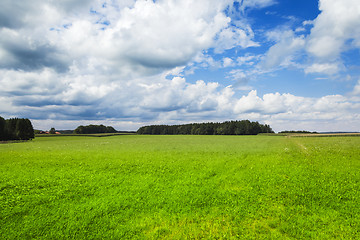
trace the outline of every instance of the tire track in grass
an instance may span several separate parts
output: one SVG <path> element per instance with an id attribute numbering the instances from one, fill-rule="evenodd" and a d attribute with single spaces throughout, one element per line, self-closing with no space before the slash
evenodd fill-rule
<path id="1" fill-rule="evenodd" d="M 307 155 L 309 154 L 309 150 L 308 149 L 305 145 L 300 142 L 296 140 L 293 140 L 293 142 L 297 147 L 298 148 L 299 148 L 301 152 Z"/>

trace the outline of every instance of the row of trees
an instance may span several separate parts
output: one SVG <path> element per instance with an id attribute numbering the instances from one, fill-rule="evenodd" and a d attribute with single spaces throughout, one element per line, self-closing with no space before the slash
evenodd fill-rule
<path id="1" fill-rule="evenodd" d="M 16 118 L 6 119 L 6 120 L 0 116 L 0 139 L 1 141 L 14 140 L 26 140 L 33 139 L 34 137 L 34 130 L 31 122 L 29 119 L 21 118 Z"/>
<path id="2" fill-rule="evenodd" d="M 293 131 L 295 130 L 288 131 L 290 130 L 286 130 L 284 131 L 280 131 L 279 134 L 288 133 L 293 133 L 300 134 L 307 133 L 305 134 L 310 133 L 318 133 L 316 132 L 312 132 L 303 130 L 299 131 Z"/>
<path id="3" fill-rule="evenodd" d="M 104 133 L 115 133 L 117 132 L 114 128 L 110 126 L 98 125 L 90 125 L 86 126 L 81 126 L 77 127 L 74 131 L 75 134 L 87 134 Z"/>
<path id="4" fill-rule="evenodd" d="M 274 133 L 270 126 L 266 124 L 264 125 L 257 122 L 252 122 L 248 120 L 242 120 L 240 121 L 228 121 L 221 123 L 211 123 L 213 122 L 205 123 L 198 123 L 179 125 L 157 125 L 145 126 L 138 129 L 137 133 L 140 134 L 167 135 L 185 134 L 198 135 L 255 135 L 261 133 Z"/>

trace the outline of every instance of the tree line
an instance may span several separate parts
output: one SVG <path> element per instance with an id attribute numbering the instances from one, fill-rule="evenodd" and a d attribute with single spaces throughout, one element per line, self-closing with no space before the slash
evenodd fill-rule
<path id="1" fill-rule="evenodd" d="M 290 130 L 286 130 L 284 131 L 280 131 L 279 134 L 288 133 L 304 134 L 317 133 L 316 131 L 312 132 L 303 130 L 297 131 L 292 130 L 288 131 Z"/>
<path id="2" fill-rule="evenodd" d="M 137 134 L 167 135 L 182 135 L 180 134 L 189 135 L 256 135 L 260 133 L 274 133 L 270 126 L 266 124 L 261 124 L 258 122 L 252 122 L 248 120 L 242 120 L 240 121 L 228 121 L 221 123 L 215 123 L 211 122 L 207 123 L 197 123 L 178 125 L 156 125 L 144 126 L 138 129 Z"/>
<path id="3" fill-rule="evenodd" d="M 82 125 L 78 127 L 74 130 L 75 135 L 76 134 L 88 134 L 105 133 L 116 133 L 117 131 L 111 126 L 98 125 L 94 125 L 82 126 Z"/>
<path id="4" fill-rule="evenodd" d="M 31 122 L 29 119 L 21 118 L 15 118 L 5 119 L 0 116 L 0 140 L 2 141 L 15 140 L 26 140 L 33 139 L 34 137 L 34 130 Z"/>

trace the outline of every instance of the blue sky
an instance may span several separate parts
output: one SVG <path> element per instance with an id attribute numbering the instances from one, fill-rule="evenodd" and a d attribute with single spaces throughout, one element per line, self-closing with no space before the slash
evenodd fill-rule
<path id="1" fill-rule="evenodd" d="M 360 131 L 360 3 L 356 0 L 328 0 L 312 1 L 260 0 L 223 1 L 207 0 L 160 0 L 156 1 L 112 0 L 56 1 L 26 0 L 20 5 L 10 0 L 3 0 L 0 5 L 0 115 L 6 118 L 17 117 L 30 117 L 36 129 L 73 129 L 82 124 L 100 124 L 111 125 L 120 130 L 135 130 L 141 126 L 151 124 L 171 124 L 248 119 L 268 124 L 276 131 L 287 130 L 331 131 Z"/>

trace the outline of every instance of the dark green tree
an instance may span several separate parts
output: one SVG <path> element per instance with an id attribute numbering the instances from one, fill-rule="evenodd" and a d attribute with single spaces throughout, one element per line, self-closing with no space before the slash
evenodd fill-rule
<path id="1" fill-rule="evenodd" d="M 34 138 L 34 130 L 30 120 L 29 119 L 19 118 L 14 118 L 8 119 L 6 120 L 1 117 L 0 118 L 0 140 L 28 140 Z"/>
<path id="2" fill-rule="evenodd" d="M 137 132 L 139 134 L 182 134 L 205 135 L 255 135 L 261 133 L 271 133 L 273 132 L 269 125 L 263 125 L 258 122 L 251 122 L 248 120 L 242 120 L 240 121 L 228 121 L 221 123 L 196 123 L 180 125 L 174 125 L 170 126 L 166 125 L 154 125 L 141 127 Z"/>
<path id="3" fill-rule="evenodd" d="M 0 116 L 0 141 L 2 141 L 6 140 L 6 120 Z"/>
<path id="4" fill-rule="evenodd" d="M 82 126 L 82 125 L 78 127 L 74 130 L 75 135 L 76 134 L 88 134 L 105 133 L 115 133 L 117 132 L 114 128 L 110 126 L 98 125 L 94 125 Z"/>
<path id="5" fill-rule="evenodd" d="M 32 139 L 35 137 L 35 132 L 32 124 L 30 120 L 29 119 L 25 119 L 25 123 L 24 123 L 26 127 L 25 126 L 25 130 L 26 132 L 25 137 L 27 140 Z"/>
<path id="6" fill-rule="evenodd" d="M 55 128 L 51 128 L 49 131 L 49 134 L 55 134 L 56 132 Z"/>
<path id="7" fill-rule="evenodd" d="M 18 139 L 21 140 L 28 140 L 26 139 L 27 133 L 27 128 L 25 119 L 17 119 L 15 133 Z"/>
<path id="8" fill-rule="evenodd" d="M 7 140 L 19 140 L 19 139 L 16 132 L 16 127 L 18 119 L 19 118 L 13 118 L 6 120 L 6 127 Z"/>

